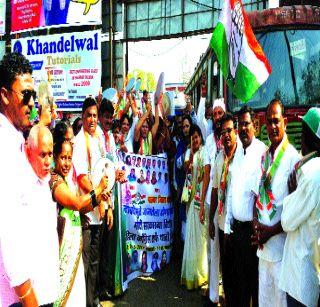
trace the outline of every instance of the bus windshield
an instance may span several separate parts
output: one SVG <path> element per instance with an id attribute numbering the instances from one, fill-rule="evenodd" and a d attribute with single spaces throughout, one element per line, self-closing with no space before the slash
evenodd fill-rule
<path id="1" fill-rule="evenodd" d="M 280 99 L 286 107 L 310 106 L 320 102 L 320 30 L 309 29 L 307 30 L 291 30 L 283 30 L 272 32 L 257 33 L 256 36 L 260 43 L 272 67 L 272 72 L 267 80 L 257 91 L 253 97 L 247 104 L 254 109 L 264 109 L 270 101 L 275 98 Z M 229 109 L 233 112 L 238 111 L 244 103 L 236 99 L 229 91 L 228 98 Z"/>

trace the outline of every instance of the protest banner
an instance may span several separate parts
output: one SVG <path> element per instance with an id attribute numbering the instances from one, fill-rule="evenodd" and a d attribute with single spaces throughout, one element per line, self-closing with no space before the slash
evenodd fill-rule
<path id="1" fill-rule="evenodd" d="M 15 33 L 33 29 L 53 27 L 62 27 L 80 25 L 101 24 L 101 18 L 102 0 L 43 0 L 11 0 L 11 33 Z"/>
<path id="2" fill-rule="evenodd" d="M 123 260 L 126 280 L 129 281 L 142 274 L 157 272 L 166 266 L 170 259 L 173 230 L 173 209 L 172 205 L 169 185 L 168 166 L 167 158 L 156 156 L 145 156 L 134 154 L 126 154 L 124 158 L 126 174 L 127 174 L 127 183 L 121 185 L 121 200 L 122 214 L 126 223 L 125 229 L 126 255 L 123 255 Z"/>
<path id="3" fill-rule="evenodd" d="M 89 95 L 97 95 L 101 85 L 101 30 L 92 31 L 60 34 L 24 38 L 12 40 L 12 51 L 20 52 L 28 58 L 34 68 L 33 75 L 35 82 L 35 88 L 43 80 L 49 81 L 51 85 L 54 98 L 58 106 L 59 110 L 70 110 L 72 111 L 81 110 L 82 104 L 85 98 Z"/>
<path id="4" fill-rule="evenodd" d="M 0 35 L 4 35 L 5 34 L 6 18 L 6 1 L 4 0 L 0 0 Z"/>

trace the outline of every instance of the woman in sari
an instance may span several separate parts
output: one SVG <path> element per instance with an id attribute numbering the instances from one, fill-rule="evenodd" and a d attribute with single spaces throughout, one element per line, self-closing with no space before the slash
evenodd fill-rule
<path id="1" fill-rule="evenodd" d="M 202 134 L 200 128 L 195 125 L 190 129 L 191 143 L 190 148 L 187 150 L 185 160 L 185 167 L 187 175 L 187 186 L 189 193 L 187 205 L 187 212 L 186 233 L 182 264 L 181 279 L 181 283 L 186 286 L 188 290 L 196 289 L 206 285 L 208 280 L 207 242 L 207 223 L 201 224 L 199 217 L 200 203 L 204 169 L 203 159 L 204 155 L 204 150 Z"/>
<path id="2" fill-rule="evenodd" d="M 187 149 L 190 145 L 190 129 L 193 125 L 191 117 L 189 115 L 185 115 L 182 119 L 181 135 L 180 135 L 175 156 L 174 170 L 175 172 L 175 179 L 177 187 L 177 194 L 178 206 L 175 206 L 180 210 L 174 214 L 177 216 L 178 234 L 181 237 L 176 239 L 180 247 L 180 242 L 185 241 L 185 236 L 186 214 L 186 206 L 180 202 L 182 192 L 182 188 L 184 185 L 186 174 L 184 167 L 185 156 Z M 179 254 L 180 256 L 180 249 L 177 248 Z"/>
<path id="3" fill-rule="evenodd" d="M 135 102 L 132 96 L 132 94 L 128 94 L 127 97 L 127 103 L 126 108 L 125 108 L 123 113 L 120 118 L 120 131 L 122 135 L 123 141 L 123 145 L 121 150 L 126 152 L 133 153 L 133 149 L 134 133 L 136 125 L 137 124 L 139 119 L 138 116 L 138 110 Z M 132 115 L 131 117 L 128 115 L 129 111 L 130 107 L 132 111 Z"/>
<path id="4" fill-rule="evenodd" d="M 57 230 L 63 237 L 59 237 L 60 245 L 60 282 L 59 297 L 53 306 L 85 306 L 86 302 L 85 295 L 86 291 L 85 287 L 84 270 L 81 256 L 82 252 L 82 232 L 79 212 L 84 213 L 91 211 L 100 202 L 104 190 L 107 186 L 107 180 L 104 176 L 100 182 L 99 186 L 86 195 L 81 196 L 77 196 L 76 187 L 71 180 L 68 180 L 68 175 L 72 166 L 72 154 L 73 150 L 72 145 L 69 140 L 62 139 L 54 144 L 54 155 L 55 167 L 51 177 L 50 184 L 53 198 L 58 205 L 60 221 L 64 220 L 64 226 L 62 231 Z"/>
<path id="5" fill-rule="evenodd" d="M 134 153 L 142 155 L 152 155 L 152 146 L 153 140 L 156 136 L 159 124 L 159 114 L 158 105 L 155 101 L 155 120 L 153 126 L 151 123 L 152 111 L 150 102 L 145 105 L 147 110 L 144 114 L 139 120 L 135 128 L 134 134 L 134 138 L 133 149 Z"/>

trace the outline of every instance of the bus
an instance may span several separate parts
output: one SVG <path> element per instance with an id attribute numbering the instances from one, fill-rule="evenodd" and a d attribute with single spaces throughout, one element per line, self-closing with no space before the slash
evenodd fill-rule
<path id="1" fill-rule="evenodd" d="M 247 13 L 250 22 L 254 32 L 264 51 L 272 67 L 272 72 L 267 81 L 260 87 L 252 98 L 247 104 L 256 111 L 255 125 L 257 137 L 266 142 L 268 141 L 265 123 L 265 110 L 267 105 L 272 99 L 277 98 L 283 102 L 285 109 L 285 114 L 288 120 L 287 134 L 291 143 L 299 150 L 301 146 L 301 123 L 300 116 L 305 114 L 309 107 L 316 106 L 320 103 L 320 6 L 310 5 L 300 5 L 282 6 Z M 190 95 L 194 101 L 199 101 L 200 97 L 206 97 L 209 105 L 214 99 L 223 97 L 228 110 L 233 113 L 237 112 L 244 104 L 231 94 L 224 81 L 213 51 L 209 48 L 201 58 L 189 83 L 186 88 L 186 93 Z M 287 3 L 290 1 L 282 1 Z"/>

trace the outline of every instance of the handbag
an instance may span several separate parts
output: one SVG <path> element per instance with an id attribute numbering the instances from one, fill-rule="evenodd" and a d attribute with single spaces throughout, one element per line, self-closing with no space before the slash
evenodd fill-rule
<path id="1" fill-rule="evenodd" d="M 181 202 L 184 203 L 188 203 L 189 201 L 190 196 L 191 192 L 191 190 L 189 188 L 189 174 L 187 174 L 185 180 L 181 196 Z"/>

